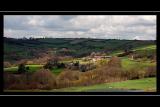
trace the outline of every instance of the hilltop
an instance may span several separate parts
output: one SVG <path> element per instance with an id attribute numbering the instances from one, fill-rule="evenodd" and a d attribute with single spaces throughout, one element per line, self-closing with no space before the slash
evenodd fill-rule
<path id="1" fill-rule="evenodd" d="M 150 40 L 127 40 L 107 39 L 100 39 L 80 38 L 40 38 L 20 39 L 8 38 L 4 37 L 4 60 L 7 61 L 13 61 L 22 59 L 26 58 L 30 59 L 42 56 L 44 56 L 40 54 L 42 54 L 50 52 L 53 54 L 58 53 L 58 55 L 68 55 L 74 57 L 83 57 L 88 55 L 93 52 L 104 52 L 107 54 L 109 54 L 117 51 L 121 51 L 125 50 L 128 46 L 130 46 L 135 49 L 140 48 L 138 47 L 143 47 L 153 45 L 157 44 L 156 43 L 156 41 Z"/>

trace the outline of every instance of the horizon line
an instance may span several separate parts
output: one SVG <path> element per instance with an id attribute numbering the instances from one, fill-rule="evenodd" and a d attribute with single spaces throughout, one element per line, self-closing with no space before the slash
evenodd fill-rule
<path id="1" fill-rule="evenodd" d="M 62 37 L 64 38 L 59 37 L 61 38 L 53 37 L 37 37 L 39 38 L 31 37 L 28 38 L 26 37 L 17 38 L 13 37 L 7 37 L 3 36 L 4 38 L 17 39 L 32 39 L 30 38 L 35 39 L 48 39 L 46 38 L 51 39 L 100 39 L 104 40 L 102 39 L 111 40 L 134 40 L 147 41 L 147 40 L 150 41 L 154 41 L 158 39 L 125 39 L 111 38 L 93 38 L 87 37 L 89 38 L 85 37 L 87 38 L 83 37 L 85 38 L 68 38 Z"/>

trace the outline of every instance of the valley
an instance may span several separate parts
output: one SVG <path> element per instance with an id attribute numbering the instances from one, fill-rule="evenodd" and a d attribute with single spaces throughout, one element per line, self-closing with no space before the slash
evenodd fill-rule
<path id="1" fill-rule="evenodd" d="M 4 38 L 4 71 L 5 91 L 12 91 L 16 90 L 25 92 L 31 90 L 42 91 L 63 91 L 90 92 L 94 92 L 101 91 L 99 92 L 108 91 L 116 92 L 131 91 L 135 90 L 144 91 L 156 91 L 156 41 L 148 40 L 127 40 L 105 39 L 90 39 L 80 38 L 76 39 L 64 38 L 38 38 L 22 39 Z"/>

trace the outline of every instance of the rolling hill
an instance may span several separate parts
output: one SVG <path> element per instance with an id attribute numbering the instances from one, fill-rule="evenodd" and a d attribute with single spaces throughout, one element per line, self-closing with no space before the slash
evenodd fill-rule
<path id="1" fill-rule="evenodd" d="M 92 52 L 101 52 L 110 53 L 118 51 L 122 51 L 128 46 L 132 46 L 132 48 L 136 49 L 145 47 L 146 46 L 152 46 L 156 44 L 156 41 L 150 40 L 125 40 L 107 39 L 99 39 L 81 38 L 40 38 L 24 39 L 20 39 L 8 38 L 4 37 L 4 61 L 13 61 L 27 58 L 29 59 L 37 57 L 39 57 L 38 54 L 41 53 L 47 53 L 49 49 L 50 50 L 54 52 L 56 51 L 57 53 L 60 52 L 61 49 L 64 48 L 69 50 L 69 55 L 73 56 L 74 57 L 82 57 L 88 55 Z"/>

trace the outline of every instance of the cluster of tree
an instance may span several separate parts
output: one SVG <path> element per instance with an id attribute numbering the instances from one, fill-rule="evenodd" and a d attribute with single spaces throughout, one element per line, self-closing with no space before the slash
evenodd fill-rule
<path id="1" fill-rule="evenodd" d="M 90 85 L 107 82 L 115 82 L 125 80 L 138 79 L 148 77 L 155 77 L 156 75 L 156 66 L 152 66 L 141 69 L 134 68 L 128 71 L 123 70 L 121 64 L 121 59 L 117 57 L 112 57 L 110 61 L 105 66 L 94 69 L 91 71 L 85 72 L 71 71 L 67 69 L 65 69 L 65 71 L 61 73 L 57 76 L 54 75 L 50 70 L 44 69 L 39 70 L 28 76 L 25 76 L 28 74 L 24 73 L 23 73 L 18 76 L 16 76 L 12 74 L 8 74 L 4 73 L 4 81 L 5 89 L 46 89 L 44 90 L 52 89 L 68 87 L 75 86 L 83 86 Z M 24 71 L 25 67 L 22 64 L 19 68 Z"/>
<path id="2" fill-rule="evenodd" d="M 64 63 L 60 63 L 59 60 L 60 59 L 55 57 L 51 59 L 44 65 L 45 70 L 46 69 L 53 69 L 54 67 L 61 68 L 65 68 L 65 64 Z"/>
<path id="3" fill-rule="evenodd" d="M 133 46 L 132 45 L 128 45 L 124 47 L 124 51 L 125 53 L 130 52 L 133 48 Z"/>
<path id="4" fill-rule="evenodd" d="M 79 66 L 79 70 L 82 72 L 84 72 L 92 70 L 96 68 L 97 67 L 93 64 L 89 63 L 90 64 L 81 65 Z"/>
<path id="5" fill-rule="evenodd" d="M 24 63 L 23 63 L 19 65 L 18 68 L 18 73 L 25 73 L 29 71 L 29 67 L 26 67 Z"/>
<path id="6" fill-rule="evenodd" d="M 120 57 L 123 57 L 129 55 L 133 53 L 133 51 L 128 51 L 121 53 L 116 56 Z"/>

